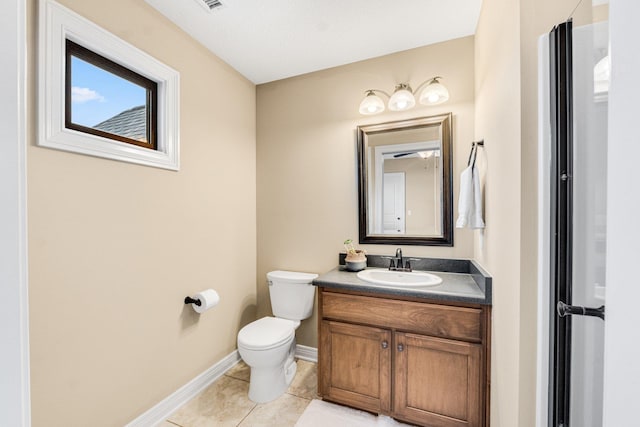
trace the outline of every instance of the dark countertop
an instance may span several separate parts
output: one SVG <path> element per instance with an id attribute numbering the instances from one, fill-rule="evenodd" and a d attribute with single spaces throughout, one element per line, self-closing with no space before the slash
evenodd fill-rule
<path id="1" fill-rule="evenodd" d="M 409 287 L 379 285 L 364 281 L 358 278 L 356 273 L 348 271 L 342 265 L 314 279 L 313 284 L 318 287 L 343 289 L 376 293 L 454 302 L 461 302 L 491 305 L 492 301 L 491 277 L 473 260 L 437 260 L 424 258 L 421 262 L 415 262 L 423 267 L 447 267 L 440 269 L 415 268 L 414 271 L 425 271 L 436 275 L 442 278 L 443 282 L 437 286 Z M 368 255 L 368 264 L 380 264 L 379 260 L 370 259 L 375 256 Z M 375 268 L 380 269 L 384 268 L 368 266 L 367 269 Z"/>

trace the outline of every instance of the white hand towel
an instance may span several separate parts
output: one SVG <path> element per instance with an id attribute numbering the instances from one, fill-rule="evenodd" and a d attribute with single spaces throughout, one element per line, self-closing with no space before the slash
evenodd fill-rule
<path id="1" fill-rule="evenodd" d="M 471 212 L 474 211 L 474 202 L 473 179 L 473 166 L 469 166 L 463 170 L 460 176 L 460 188 L 458 204 L 458 217 L 456 223 L 456 228 L 464 228 L 469 224 L 471 216 Z"/>
<path id="2" fill-rule="evenodd" d="M 471 165 L 464 169 L 460 177 L 460 188 L 458 206 L 458 217 L 456 223 L 457 228 L 469 227 L 471 229 L 483 229 L 485 226 L 482 216 L 482 196 L 481 192 L 479 172 L 475 166 L 475 162 L 477 154 L 477 146 L 474 146 L 469 161 Z"/>
<path id="3" fill-rule="evenodd" d="M 471 212 L 469 223 L 469 228 L 474 229 L 481 229 L 485 227 L 485 225 L 482 216 L 482 196 L 481 192 L 479 172 L 476 167 L 472 167 L 473 195 L 473 208 Z"/>

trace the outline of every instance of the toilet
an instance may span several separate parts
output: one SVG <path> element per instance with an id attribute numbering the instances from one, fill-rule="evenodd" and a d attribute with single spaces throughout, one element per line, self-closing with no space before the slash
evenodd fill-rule
<path id="1" fill-rule="evenodd" d="M 243 327 L 238 333 L 237 344 L 240 356 L 250 368 L 249 398 L 256 403 L 264 403 L 275 399 L 285 392 L 295 375 L 297 367 L 294 357 L 296 344 L 295 331 L 302 320 L 310 317 L 313 311 L 315 288 L 312 283 L 318 274 L 284 271 L 272 271 L 267 274 L 272 311 L 275 317 L 267 316 L 257 320 Z"/>

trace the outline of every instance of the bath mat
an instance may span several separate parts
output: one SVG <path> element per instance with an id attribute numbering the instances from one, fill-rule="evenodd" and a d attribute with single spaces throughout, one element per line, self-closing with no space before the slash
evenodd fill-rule
<path id="1" fill-rule="evenodd" d="M 318 427 L 337 426 L 360 427 L 393 427 L 410 426 L 383 415 L 377 416 L 367 412 L 361 411 L 319 400 L 313 399 L 307 407 L 295 425 L 295 427 Z"/>

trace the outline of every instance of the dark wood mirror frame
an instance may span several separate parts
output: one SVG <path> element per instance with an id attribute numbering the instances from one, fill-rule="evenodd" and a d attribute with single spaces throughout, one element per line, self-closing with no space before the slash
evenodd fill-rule
<path id="1" fill-rule="evenodd" d="M 422 245 L 427 246 L 453 246 L 453 205 L 452 152 L 452 113 L 447 113 L 441 115 L 368 125 L 358 126 L 357 130 L 359 209 L 359 243 L 364 244 Z M 442 191 L 442 236 L 422 236 L 374 235 L 368 234 L 367 226 L 368 222 L 367 160 L 366 153 L 367 136 L 376 133 L 415 129 L 425 127 L 440 127 L 441 131 L 442 167 L 443 180 Z"/>

